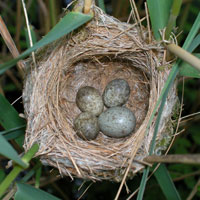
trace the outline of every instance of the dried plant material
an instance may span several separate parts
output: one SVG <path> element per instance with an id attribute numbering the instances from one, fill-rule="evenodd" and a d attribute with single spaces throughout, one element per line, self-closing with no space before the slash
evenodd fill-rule
<path id="1" fill-rule="evenodd" d="M 17 48 L 9 32 L 5 23 L 4 22 L 2 17 L 0 15 L 0 33 L 6 44 L 13 57 L 15 58 L 19 56 L 19 53 Z M 21 77 L 25 76 L 24 75 L 24 65 L 23 61 L 19 61 L 17 64 L 19 72 L 20 72 Z"/>
<path id="2" fill-rule="evenodd" d="M 24 87 L 23 96 L 25 111 L 28 122 L 24 146 L 27 151 L 34 142 L 39 142 L 40 148 L 36 156 L 40 156 L 42 163 L 51 166 L 57 167 L 61 174 L 72 177 L 74 176 L 86 179 L 96 180 L 100 180 L 104 179 L 108 180 L 121 181 L 126 170 L 129 165 L 130 158 L 134 156 L 128 176 L 130 178 L 144 167 L 143 160 L 148 154 L 154 128 L 155 120 L 152 123 L 147 135 L 145 135 L 147 124 L 170 71 L 170 65 L 166 62 L 163 63 L 163 53 L 165 49 L 162 45 L 151 39 L 152 43 L 148 43 L 149 37 L 149 31 L 142 26 L 142 38 L 138 27 L 128 24 L 120 22 L 114 18 L 107 15 L 98 8 L 94 6 L 93 10 L 95 15 L 94 19 L 86 25 L 71 34 L 56 41 L 37 51 L 35 56 L 39 67 L 35 68 L 31 59 L 26 61 L 27 69 L 27 74 Z M 73 121 L 80 112 L 76 104 L 76 94 L 80 87 L 87 86 L 92 86 L 99 90 L 102 94 L 106 86 L 110 81 L 118 78 L 126 80 L 130 87 L 130 96 L 126 105 L 129 109 L 133 111 L 136 117 L 136 127 L 134 132 L 130 136 L 123 138 L 110 138 L 101 133 L 98 136 L 95 140 L 85 141 L 78 137 L 75 132 L 73 126 Z M 171 119 L 172 112 L 177 100 L 175 84 L 167 99 L 160 124 L 155 154 L 160 154 L 162 150 L 166 148 L 170 140 L 173 129 Z M 164 70 L 157 70 L 161 65 Z"/>

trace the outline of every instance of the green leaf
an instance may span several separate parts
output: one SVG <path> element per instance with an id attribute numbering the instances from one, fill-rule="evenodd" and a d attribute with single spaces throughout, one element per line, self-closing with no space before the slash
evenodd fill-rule
<path id="1" fill-rule="evenodd" d="M 172 9 L 171 10 L 170 15 L 166 29 L 165 35 L 165 39 L 167 39 L 168 40 L 173 29 L 176 25 L 176 20 L 179 14 L 182 3 L 182 0 L 174 0 L 172 5 Z"/>
<path id="2" fill-rule="evenodd" d="M 172 68 L 172 70 L 171 70 L 167 80 L 159 98 L 156 104 L 156 106 L 150 118 L 148 125 L 152 122 L 153 117 L 161 101 L 160 109 L 159 107 L 158 115 L 156 119 L 156 122 L 153 136 L 151 144 L 150 149 L 149 155 L 152 155 L 155 145 L 156 138 L 158 130 L 160 119 L 166 100 L 168 93 L 177 75 L 179 70 L 178 66 L 180 62 L 180 59 Z M 137 198 L 137 200 L 143 200 L 144 191 L 145 189 L 148 176 L 149 170 L 150 167 L 146 167 L 144 170 L 144 171 L 140 185 L 140 189 Z"/>
<path id="3" fill-rule="evenodd" d="M 166 167 L 164 164 L 160 164 L 159 168 L 158 168 L 154 174 L 164 194 L 167 200 L 179 200 L 181 199 L 179 194 L 176 189 L 174 184 Z"/>
<path id="4" fill-rule="evenodd" d="M 105 6 L 104 0 L 98 0 L 98 6 L 105 12 L 106 11 Z"/>
<path id="5" fill-rule="evenodd" d="M 8 188 L 16 178 L 19 174 L 20 172 L 24 170 L 20 165 L 14 165 L 14 168 L 12 170 L 5 178 L 1 183 L 0 186 L 0 200 L 2 196 Z M 22 160 L 28 165 L 25 167 L 28 167 L 30 161 L 38 150 L 39 148 L 39 146 L 36 142 L 25 154 L 22 158 Z"/>
<path id="6" fill-rule="evenodd" d="M 24 119 L 20 118 L 18 113 L 2 95 L 0 95 L 0 114 L 1 112 L 0 119 L 0 124 L 4 127 L 6 131 L 4 133 L 7 131 L 13 131 L 11 130 L 15 129 L 12 136 L 12 133 L 11 133 L 4 138 L 9 139 L 15 138 L 15 140 L 20 147 L 22 147 L 24 140 L 24 136 L 25 130 L 23 129 L 18 129 L 18 127 L 25 126 L 25 122 L 26 123 Z"/>
<path id="7" fill-rule="evenodd" d="M 200 78 L 200 74 L 199 70 L 196 69 L 189 64 L 185 62 L 182 62 L 180 66 L 180 70 L 179 75 L 183 76 L 196 78 Z M 200 54 L 194 54 L 194 55 L 200 59 Z"/>
<path id="8" fill-rule="evenodd" d="M 195 177 L 193 176 L 189 177 L 188 177 L 184 179 L 184 183 L 186 184 L 187 188 L 189 188 L 191 191 L 193 189 L 196 183 Z"/>
<path id="9" fill-rule="evenodd" d="M 7 100 L 5 97 L 0 94 L 0 111 L 1 115 L 0 116 L 0 124 L 7 130 L 21 126 L 25 124 L 25 120 L 21 118 L 20 118 L 18 113 L 14 108 Z"/>
<path id="10" fill-rule="evenodd" d="M 34 27 L 30 25 L 30 28 L 31 36 L 33 44 L 35 44 L 37 42 L 36 35 L 35 30 L 34 32 Z M 30 42 L 27 28 L 23 29 L 25 30 L 25 35 L 27 47 L 30 48 Z"/>
<path id="11" fill-rule="evenodd" d="M 193 40 L 191 43 L 191 44 L 188 49 L 188 51 L 193 52 L 200 44 L 200 34 L 198 34 Z"/>
<path id="12" fill-rule="evenodd" d="M 199 13 L 186 39 L 182 48 L 185 49 L 186 49 L 190 52 L 191 52 L 199 46 L 200 42 L 200 34 L 198 34 L 195 38 L 195 36 L 198 32 L 200 28 L 200 13 Z M 188 64 L 183 62 L 180 68 L 180 75 L 185 76 L 199 78 L 199 71 L 192 67 Z"/>
<path id="13" fill-rule="evenodd" d="M 40 179 L 42 172 L 42 165 L 40 168 L 36 169 L 35 180 L 35 187 L 38 188 L 39 188 L 40 183 Z"/>
<path id="14" fill-rule="evenodd" d="M 200 145 L 200 139 L 199 128 L 198 124 L 196 125 L 195 123 L 190 129 L 191 136 L 193 140 L 193 142 L 197 144 L 198 145 Z"/>
<path id="15" fill-rule="evenodd" d="M 176 141 L 175 144 L 175 145 L 179 147 L 177 148 L 175 154 L 187 154 L 188 152 L 189 147 L 193 146 L 192 145 L 192 144 L 188 139 L 184 138 L 178 138 L 180 139 Z"/>
<path id="16" fill-rule="evenodd" d="M 0 154 L 14 161 L 18 164 L 23 167 L 27 167 L 27 164 L 24 163 L 18 155 L 14 148 L 11 146 L 3 136 L 0 136 Z"/>
<path id="17" fill-rule="evenodd" d="M 149 171 L 150 171 L 150 167 L 146 167 L 145 169 L 144 167 L 142 179 L 140 183 L 140 187 L 139 192 L 137 196 L 137 200 L 143 200 L 144 190 L 145 192 L 145 187 L 147 182 Z"/>
<path id="18" fill-rule="evenodd" d="M 57 19 L 55 18 L 57 18 L 56 13 L 56 1 L 54 0 L 49 0 L 49 9 L 50 13 L 49 11 L 51 22 L 52 27 L 54 27 L 56 24 Z"/>
<path id="19" fill-rule="evenodd" d="M 17 183 L 17 191 L 15 195 L 15 200 L 60 200 L 60 199 L 50 194 L 39 189 L 37 189 L 29 185 L 21 183 Z"/>
<path id="20" fill-rule="evenodd" d="M 0 169 L 0 184 L 2 182 L 6 175 L 3 169 Z"/>
<path id="21" fill-rule="evenodd" d="M 160 29 L 164 29 L 167 25 L 171 8 L 172 6 L 172 0 L 147 0 L 148 9 L 149 11 L 152 28 L 154 35 L 154 36 L 156 40 L 160 40 L 161 38 L 159 31 Z"/>
<path id="22" fill-rule="evenodd" d="M 24 125 L 11 129 L 3 131 L 0 132 L 0 135 L 3 135 L 6 140 L 9 140 L 18 138 L 20 136 L 24 135 L 25 131 L 25 129 L 26 125 Z M 19 131 L 20 130 L 22 131 Z"/>
<path id="23" fill-rule="evenodd" d="M 5 97 L 3 97 L 0 93 L 0 114 L 1 112 L 0 119 L 0 123 L 6 130 L 14 128 L 25 124 L 25 121 L 21 118 L 19 116 L 17 112 L 10 104 Z M 0 135 L 0 154 L 1 154 L 13 160 L 20 165 L 20 166 L 25 167 L 28 165 L 24 163 L 18 155 L 14 148 L 10 145 L 2 135 Z M 20 131 L 19 129 L 18 131 Z"/>
<path id="24" fill-rule="evenodd" d="M 149 155 L 150 155 L 154 152 L 153 151 L 155 144 L 155 140 L 157 135 L 159 122 L 160 122 L 160 117 L 162 113 L 163 108 L 165 104 L 168 93 L 179 71 L 179 67 L 181 63 L 181 61 L 179 58 L 176 63 L 173 66 L 171 70 L 167 80 L 162 90 L 158 100 L 156 103 L 155 107 L 148 123 L 146 133 L 148 133 L 148 131 L 149 127 L 152 122 L 153 118 L 154 117 L 159 105 L 160 105 L 159 112 L 158 110 L 158 115 L 156 121 L 154 132 L 151 145 L 150 147 L 150 151 Z M 193 25 L 191 30 L 186 39 L 183 46 L 184 49 L 190 52 L 189 48 L 193 40 L 199 29 L 200 25 L 200 14 L 199 14 L 196 19 Z M 144 171 L 140 185 L 140 189 L 137 198 L 137 200 L 142 200 L 143 198 L 144 191 L 146 186 L 147 179 L 149 171 L 149 167 L 145 167 Z M 150 0 L 146 2 L 154 2 L 153 0 L 151 1 Z M 154 5 L 155 7 L 156 9 L 156 5 Z M 154 0 L 156 1 L 158 0 Z"/>
<path id="25" fill-rule="evenodd" d="M 193 39 L 194 41 L 195 36 L 198 32 L 200 28 L 200 13 L 199 13 L 189 33 L 186 39 L 182 48 L 189 51 L 191 50 L 189 48 L 192 43 Z"/>
<path id="26" fill-rule="evenodd" d="M 49 33 L 36 43 L 30 48 L 28 49 L 18 57 L 1 65 L 0 66 L 0 74 L 4 73 L 5 71 L 13 66 L 21 59 L 23 59 L 31 53 L 39 48 L 44 46 L 52 42 L 69 33 L 82 25 L 90 20 L 93 17 L 90 15 L 86 15 L 79 12 L 70 12 L 60 20 L 58 24 L 54 27 L 53 28 Z"/>
<path id="27" fill-rule="evenodd" d="M 34 166 L 21 180 L 22 183 L 23 181 L 23 183 L 28 181 L 32 176 L 36 174 L 37 170 L 42 167 L 42 165 L 40 161 L 38 160 L 36 164 Z"/>

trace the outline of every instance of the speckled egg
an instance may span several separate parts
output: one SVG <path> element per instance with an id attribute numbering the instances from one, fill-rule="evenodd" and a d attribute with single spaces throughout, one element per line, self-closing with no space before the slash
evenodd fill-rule
<path id="1" fill-rule="evenodd" d="M 108 83 L 108 84 L 105 89 L 103 94 L 103 98 L 104 104 L 108 107 L 120 106 L 126 103 L 130 95 L 130 88 L 127 82 L 128 81 L 126 81 L 122 79 L 115 79 Z"/>
<path id="2" fill-rule="evenodd" d="M 98 120 L 100 129 L 104 134 L 110 137 L 117 138 L 119 138 L 127 136 L 132 133 L 135 128 L 136 124 L 136 119 L 134 114 L 132 111 L 125 107 L 112 107 L 108 109 L 100 115 Z"/>
<path id="3" fill-rule="evenodd" d="M 79 109 L 84 112 L 90 112 L 94 115 L 97 116 L 101 114 L 103 110 L 104 106 L 102 98 L 98 90 L 93 87 L 87 86 L 80 88 L 77 93 L 76 98 L 76 103 Z"/>
<path id="4" fill-rule="evenodd" d="M 96 138 L 99 132 L 99 128 L 98 121 L 97 117 L 92 114 L 93 113 L 88 112 L 84 112 L 80 114 L 79 114 L 75 120 L 74 121 L 74 128 L 76 132 L 79 137 L 85 140 L 92 140 Z"/>

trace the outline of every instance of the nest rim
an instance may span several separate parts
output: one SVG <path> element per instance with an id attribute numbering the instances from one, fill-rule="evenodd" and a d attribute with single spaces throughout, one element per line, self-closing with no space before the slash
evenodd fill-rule
<path id="1" fill-rule="evenodd" d="M 152 49 L 156 49 L 160 51 L 160 46 L 145 43 L 143 46 L 137 28 L 128 34 L 120 34 L 123 28 L 127 29 L 131 27 L 109 17 L 96 8 L 96 21 L 90 23 L 85 26 L 86 32 L 86 36 L 77 33 L 72 36 L 71 41 L 68 37 L 67 44 L 62 42 L 67 38 L 63 38 L 56 42 L 57 44 L 50 53 L 47 51 L 39 63 L 41 65 L 36 69 L 32 69 L 27 76 L 23 96 L 26 114 L 28 121 L 28 127 L 26 133 L 24 149 L 29 149 L 34 142 L 40 142 L 40 149 L 36 156 L 41 156 L 41 162 L 58 168 L 61 174 L 69 176 L 73 179 L 74 175 L 78 177 L 95 180 L 107 179 L 117 181 L 122 179 L 124 172 L 127 168 L 132 157 L 134 158 L 130 167 L 132 171 L 129 176 L 130 178 L 144 167 L 142 160 L 147 155 L 153 134 L 154 123 L 150 126 L 148 134 L 146 136 L 146 128 L 154 108 L 164 81 L 169 72 L 167 69 L 163 72 L 157 72 L 157 66 L 162 65 L 157 56 L 152 53 Z M 61 129 L 64 127 L 69 130 L 73 130 L 73 118 L 63 120 L 65 113 L 61 117 L 59 109 L 64 113 L 63 108 L 58 105 L 61 101 L 57 87 L 65 88 L 60 80 L 64 77 L 69 81 L 70 77 L 69 73 L 76 75 L 75 66 L 81 71 L 80 64 L 90 60 L 91 70 L 94 74 L 95 69 L 94 64 L 101 66 L 107 63 L 111 64 L 115 58 L 124 63 L 134 62 L 135 74 L 138 69 L 144 75 L 144 79 L 148 84 L 148 95 L 149 95 L 145 117 L 141 118 L 141 123 L 137 124 L 135 133 L 123 139 L 116 139 L 112 145 L 113 138 L 106 137 L 101 133 L 98 140 L 90 141 L 84 141 L 75 135 L 73 131 L 67 133 Z M 109 29 L 113 28 L 113 34 L 111 37 L 117 39 L 115 35 L 120 35 L 119 38 L 124 40 L 132 34 L 134 34 L 130 41 L 134 40 L 131 45 L 125 48 L 121 48 L 121 43 L 119 40 L 114 42 L 119 46 L 117 50 L 112 47 L 106 46 L 110 51 L 101 50 L 101 45 L 97 45 L 98 41 L 92 40 L 89 36 L 89 45 L 92 43 L 97 46 L 95 50 L 89 46 L 90 50 L 93 49 L 92 53 L 85 49 L 85 54 L 79 50 L 74 51 L 72 47 L 71 53 L 74 56 L 64 60 L 63 58 L 68 47 L 68 50 L 74 41 L 78 40 L 78 47 L 84 48 L 85 42 L 81 37 L 88 37 L 88 31 L 94 31 L 94 27 L 98 24 L 99 31 L 92 36 L 99 40 L 100 34 L 104 34 L 101 39 L 106 43 L 108 35 L 107 29 L 102 33 L 102 26 L 106 24 Z M 37 122 L 36 116 L 41 119 L 45 117 L 39 110 L 44 106 L 49 119 L 54 119 L 46 124 Z M 107 78 L 103 85 L 100 89 L 101 93 L 106 84 L 112 79 Z M 37 94 L 42 94 L 43 98 L 42 104 L 37 98 Z M 57 106 L 48 106 L 48 101 L 52 102 Z M 99 148 L 99 144 L 107 144 L 106 148 L 105 147 Z M 160 77 L 164 77 L 162 81 L 158 82 Z M 163 53 L 158 52 L 159 56 L 162 57 Z M 48 81 L 46 77 L 44 70 L 48 75 Z M 57 122 L 62 120 L 62 126 Z M 96 159 L 91 162 L 91 157 Z M 67 110 L 71 111 L 70 105 Z M 137 48 L 132 47 L 133 43 Z M 130 54 L 134 54 L 130 59 Z M 133 62 L 133 58 L 138 60 Z M 72 152 L 72 148 L 77 149 Z M 38 134 L 33 135 L 34 131 Z M 109 24 L 105 23 L 107 19 Z M 52 97 L 50 94 L 56 94 Z M 146 58 L 142 59 L 142 55 Z M 28 94 L 28 90 L 32 92 Z M 74 111 L 78 113 L 78 109 Z M 107 140 L 107 143 L 102 142 Z M 77 45 L 75 41 L 74 45 Z M 85 86 L 84 84 L 79 86 Z"/>

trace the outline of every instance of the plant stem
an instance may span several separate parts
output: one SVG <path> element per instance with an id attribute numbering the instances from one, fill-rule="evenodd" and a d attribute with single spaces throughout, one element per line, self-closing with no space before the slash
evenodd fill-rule
<path id="1" fill-rule="evenodd" d="M 23 161 L 27 163 L 29 163 L 29 162 L 37 152 L 39 148 L 39 145 L 37 143 L 33 144 L 33 145 L 22 158 Z"/>
<path id="2" fill-rule="evenodd" d="M 105 7 L 104 0 L 98 0 L 98 6 L 105 12 L 106 11 Z"/>
<path id="3" fill-rule="evenodd" d="M 177 154 L 175 155 L 162 155 L 160 156 L 152 155 L 145 158 L 144 161 L 152 163 L 176 163 L 193 164 L 200 164 L 200 154 L 186 154 L 188 155 L 180 154 L 182 155 Z"/>
<path id="4" fill-rule="evenodd" d="M 85 0 L 84 5 L 84 14 L 88 14 L 90 11 L 92 3 L 93 0 Z"/>
<path id="5" fill-rule="evenodd" d="M 194 67 L 198 70 L 200 71 L 200 59 L 199 59 L 193 55 L 187 52 L 187 51 L 180 47 L 174 44 L 169 44 L 168 46 L 167 44 L 167 49 L 174 54 Z"/>
<path id="6" fill-rule="evenodd" d="M 195 195 L 198 191 L 199 185 L 200 187 L 200 179 L 199 179 L 194 187 L 192 191 L 189 195 L 186 200 L 192 200 Z"/>
<path id="7" fill-rule="evenodd" d="M 0 33 L 6 44 L 6 45 L 14 58 L 18 57 L 19 56 L 19 52 L 9 32 L 5 23 L 4 22 L 2 17 L 0 15 Z M 20 74 L 21 77 L 24 77 L 24 67 L 25 67 L 23 62 L 19 61 L 17 64 L 18 70 Z"/>
<path id="8" fill-rule="evenodd" d="M 178 17 L 182 3 L 182 0 L 174 0 L 172 6 L 172 7 L 170 15 L 166 29 L 165 35 L 165 39 L 167 39 L 168 40 L 172 31 L 172 30 L 175 26 L 176 22 L 176 18 Z"/>
<path id="9" fill-rule="evenodd" d="M 0 197 L 2 197 L 2 196 L 6 190 L 12 182 L 18 175 L 23 169 L 23 168 L 18 165 L 17 166 L 16 165 L 10 173 L 9 173 L 1 184 L 0 187 Z"/>
<path id="10" fill-rule="evenodd" d="M 18 175 L 18 174 L 25 169 L 18 165 L 15 165 L 15 167 L 13 169 L 6 177 L 0 185 L 0 197 L 2 197 L 2 196 L 6 190 L 12 182 Z M 22 158 L 22 159 L 25 163 L 29 164 L 29 162 L 38 150 L 39 149 L 39 145 L 35 143 L 29 150 Z"/>
<path id="11" fill-rule="evenodd" d="M 35 177 L 35 187 L 38 188 L 39 188 L 40 183 L 40 179 L 42 171 L 42 166 L 41 166 L 36 170 Z"/>
<path id="12" fill-rule="evenodd" d="M 155 145 L 156 141 L 157 131 L 158 133 L 159 124 L 161 117 L 162 112 L 167 98 L 167 96 L 172 85 L 179 71 L 179 69 L 178 67 L 180 63 L 180 60 L 178 60 L 174 66 L 172 68 L 169 75 L 166 84 L 165 82 L 165 87 L 163 88 L 161 94 L 163 95 L 161 96 L 160 94 L 159 98 L 161 102 L 160 107 L 158 111 L 158 116 L 157 116 L 155 125 L 153 137 L 151 143 L 150 149 L 149 151 L 149 155 L 152 155 Z M 139 194 L 138 192 L 137 200 L 139 200 L 143 199 L 144 191 L 146 186 L 147 180 L 148 175 L 149 171 L 150 168 L 148 167 L 144 169 L 142 179 L 140 185 Z M 148 124 L 148 127 L 152 119 L 152 115 Z M 155 111 L 157 108 L 153 110 Z M 157 103 L 156 106 L 158 103 L 157 101 Z"/>
<path id="13" fill-rule="evenodd" d="M 56 3 L 55 2 L 57 1 L 53 0 L 49 0 L 50 14 L 51 22 L 51 26 L 54 27 L 55 26 L 57 21 L 56 12 Z"/>
<path id="14" fill-rule="evenodd" d="M 42 167 L 42 165 L 39 161 L 38 163 L 36 163 L 32 169 L 21 179 L 22 180 L 20 181 L 25 183 L 26 182 L 36 173 L 37 169 Z"/>

